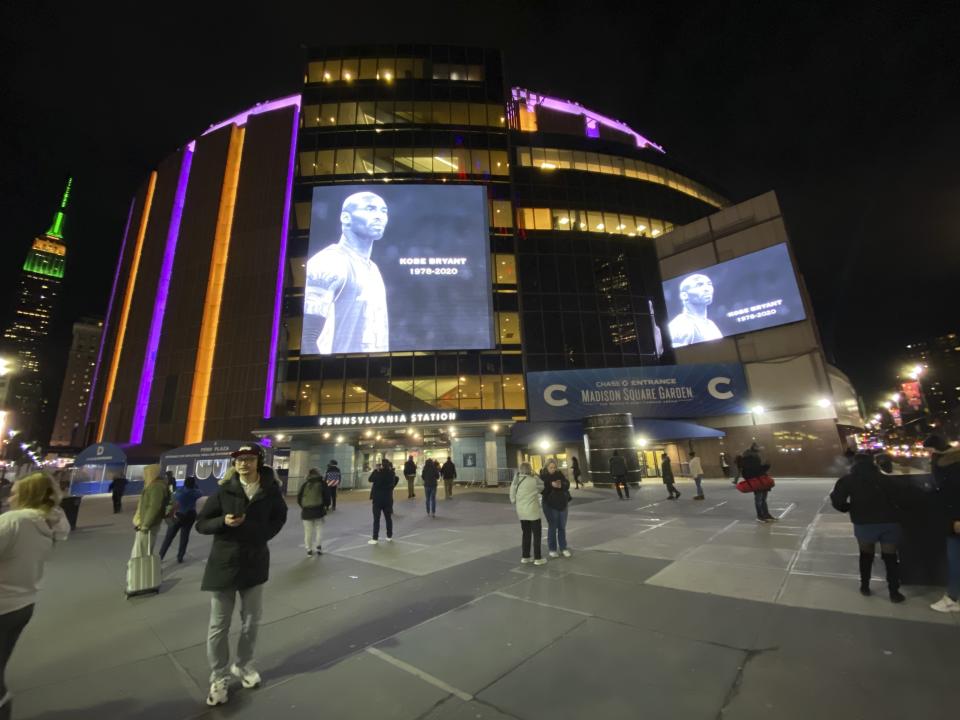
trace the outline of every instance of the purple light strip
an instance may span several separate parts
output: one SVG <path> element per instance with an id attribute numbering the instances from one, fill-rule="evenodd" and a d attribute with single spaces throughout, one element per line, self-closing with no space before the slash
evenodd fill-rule
<path id="1" fill-rule="evenodd" d="M 253 107 L 217 124 L 211 126 L 201 135 L 207 135 L 223 127 L 233 124 L 240 126 L 244 126 L 250 116 L 269 112 L 293 105 L 297 107 L 298 112 L 301 105 L 301 95 L 294 95 L 258 104 Z"/>
<path id="2" fill-rule="evenodd" d="M 272 417 L 273 400 L 276 378 L 276 367 L 279 329 L 281 316 L 284 276 L 286 260 L 293 185 L 300 111 L 299 96 L 297 96 L 297 103 L 293 115 L 293 124 L 291 140 L 287 182 L 285 195 L 275 300 L 271 338 L 268 360 L 268 373 L 264 403 L 264 418 Z"/>
<path id="3" fill-rule="evenodd" d="M 91 383 L 84 420 L 84 427 L 86 427 L 90 420 L 95 392 L 105 344 L 108 332 L 109 322 L 113 307 L 121 269 L 122 265 L 136 198 L 131 201 L 116 269 L 106 314 L 103 325 L 99 349 Z"/>
<path id="4" fill-rule="evenodd" d="M 142 441 L 145 422 L 154 376 L 157 353 L 168 296 L 174 258 L 176 250 L 195 145 L 195 140 L 185 148 L 173 205 L 151 322 L 130 435 L 130 444 L 137 444 Z"/>
<path id="5" fill-rule="evenodd" d="M 531 111 L 538 105 L 567 114 L 579 115 L 608 127 L 633 136 L 639 148 L 651 147 L 665 154 L 664 149 L 633 130 L 626 124 L 588 109 L 578 103 L 574 102 L 537 94 L 522 88 L 514 87 L 511 92 L 514 100 L 524 102 Z"/>

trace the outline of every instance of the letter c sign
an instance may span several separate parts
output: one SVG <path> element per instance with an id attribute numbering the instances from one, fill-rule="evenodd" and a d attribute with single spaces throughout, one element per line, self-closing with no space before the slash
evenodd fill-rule
<path id="1" fill-rule="evenodd" d="M 569 401 L 565 398 L 556 394 L 559 393 L 563 393 L 567 390 L 567 386 L 559 384 L 554 384 L 546 387 L 543 394 L 544 400 L 547 404 L 553 407 L 562 407 L 567 405 Z"/>
<path id="2" fill-rule="evenodd" d="M 720 400 L 727 400 L 734 397 L 734 393 L 728 389 L 726 390 L 721 390 L 718 388 L 722 385 L 728 388 L 732 379 L 727 377 L 717 377 L 710 380 L 707 387 L 709 394 L 713 397 Z"/>

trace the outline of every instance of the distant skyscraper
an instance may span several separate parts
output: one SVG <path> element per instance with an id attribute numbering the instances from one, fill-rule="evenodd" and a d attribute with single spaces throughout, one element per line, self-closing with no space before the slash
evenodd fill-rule
<path id="1" fill-rule="evenodd" d="M 8 418 L 8 427 L 19 429 L 25 439 L 34 440 L 40 429 L 39 424 L 47 403 L 43 390 L 43 377 L 41 360 L 65 267 L 66 248 L 62 231 L 73 178 L 68 181 L 59 207 L 48 230 L 35 238 L 23 266 L 13 319 L 3 335 L 4 344 L 14 356 L 13 374 L 7 400 L 12 416 Z"/>
<path id="2" fill-rule="evenodd" d="M 103 324 L 102 319 L 84 318 L 73 324 L 73 337 L 54 427 L 50 442 L 50 446 L 68 446 L 77 447 L 84 443 L 84 420 Z"/>

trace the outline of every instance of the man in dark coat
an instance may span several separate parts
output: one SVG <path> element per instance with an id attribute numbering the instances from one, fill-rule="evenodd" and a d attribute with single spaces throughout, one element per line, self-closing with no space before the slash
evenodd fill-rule
<path id="1" fill-rule="evenodd" d="M 198 515 L 197 532 L 214 536 L 200 589 L 212 592 L 210 623 L 207 642 L 207 653 L 211 668 L 211 685 L 206 704 L 213 706 L 226 703 L 231 675 L 237 677 L 245 688 L 257 687 L 262 679 L 251 663 L 262 609 L 262 589 L 268 579 L 270 558 L 267 542 L 278 534 L 286 521 L 287 506 L 272 468 L 265 467 L 263 450 L 258 444 L 247 444 L 232 453 L 236 472 L 227 474 L 215 493 L 210 496 Z M 239 594 L 241 624 L 236 663 L 230 666 L 228 637 L 235 603 Z"/>
<path id="2" fill-rule="evenodd" d="M 404 464 L 403 471 L 408 487 L 408 499 L 415 498 L 415 483 L 417 470 L 417 466 L 411 454 Z"/>
<path id="3" fill-rule="evenodd" d="M 609 462 L 609 471 L 617 492 L 619 498 L 624 500 L 624 491 L 626 494 L 626 499 L 629 499 L 629 486 L 627 480 L 627 466 L 624 458 L 619 455 L 619 451 L 614 450 Z M 623 488 L 621 492 L 621 484 Z"/>
<path id="4" fill-rule="evenodd" d="M 667 486 L 668 492 L 668 499 L 678 499 L 681 494 L 675 487 L 675 477 L 672 468 L 672 463 L 668 455 L 664 452 L 661 456 L 661 473 L 663 483 Z"/>
<path id="5" fill-rule="evenodd" d="M 318 555 L 322 555 L 322 535 L 323 521 L 330 503 L 330 491 L 324 476 L 315 468 L 311 468 L 306 478 L 299 488 L 297 501 L 301 509 L 301 517 L 304 529 L 304 540 L 307 556 L 314 556 L 314 546 Z"/>
<path id="6" fill-rule="evenodd" d="M 128 482 L 127 478 L 123 476 L 120 476 L 113 479 L 110 484 L 109 489 L 111 493 L 114 513 L 120 513 L 122 510 L 122 499 Z"/>
<path id="7" fill-rule="evenodd" d="M 381 512 L 385 518 L 387 541 L 392 543 L 393 533 L 392 511 L 393 507 L 393 492 L 399 480 L 390 461 L 384 458 L 371 475 L 368 482 L 372 485 L 370 495 L 374 519 L 372 537 L 367 544 L 378 544 Z"/>
<path id="8" fill-rule="evenodd" d="M 453 495 L 453 490 L 454 482 L 457 476 L 456 467 L 449 455 L 448 457 L 441 467 L 441 475 L 444 481 L 445 499 L 450 499 Z"/>

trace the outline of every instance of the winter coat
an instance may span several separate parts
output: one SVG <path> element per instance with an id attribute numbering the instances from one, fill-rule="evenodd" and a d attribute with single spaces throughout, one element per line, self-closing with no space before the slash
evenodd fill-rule
<path id="1" fill-rule="evenodd" d="M 748 450 L 743 455 L 741 461 L 741 474 L 744 479 L 750 479 L 762 476 L 767 474 L 770 468 L 770 464 L 763 463 L 758 451 Z"/>
<path id="2" fill-rule="evenodd" d="M 54 508 L 48 514 L 36 509 L 15 509 L 0 515 L 0 616 L 15 611 L 35 603 L 45 563 L 52 551 L 55 542 L 66 540 L 71 528 L 61 508 Z"/>
<path id="3" fill-rule="evenodd" d="M 673 474 L 671 459 L 663 457 L 661 467 L 662 482 L 665 484 L 671 484 L 675 482 L 674 472 Z"/>
<path id="4" fill-rule="evenodd" d="M 581 475 L 581 469 L 578 462 L 574 461 L 572 464 L 571 469 L 573 475 L 575 479 L 579 479 Z"/>
<path id="5" fill-rule="evenodd" d="M 960 448 L 952 448 L 946 452 L 934 455 L 931 465 L 934 477 L 938 487 L 938 494 L 948 535 L 956 534 L 953 529 L 954 523 L 960 522 Z"/>
<path id="6" fill-rule="evenodd" d="M 423 485 L 426 489 L 430 487 L 435 488 L 438 486 L 438 481 L 440 473 L 435 463 L 431 462 L 427 462 L 423 467 L 421 475 Z"/>
<path id="7" fill-rule="evenodd" d="M 324 477 L 317 474 L 310 474 L 299 489 L 297 502 L 301 509 L 301 520 L 310 520 L 322 518 L 327 514 L 327 508 L 330 504 L 330 491 Z"/>
<path id="8" fill-rule="evenodd" d="M 627 467 L 625 459 L 621 455 L 611 456 L 609 463 L 609 470 L 611 477 L 615 478 L 624 477 L 627 475 Z"/>
<path id="9" fill-rule="evenodd" d="M 287 506 L 272 468 L 266 466 L 260 470 L 260 490 L 248 501 L 237 473 L 220 483 L 215 493 L 209 496 L 198 515 L 196 526 L 199 533 L 214 536 L 201 587 L 205 591 L 241 590 L 265 583 L 269 576 L 270 555 L 267 543 L 279 533 L 286 521 Z M 225 525 L 225 516 L 229 514 L 245 516 L 244 522 L 235 528 Z"/>
<path id="10" fill-rule="evenodd" d="M 174 494 L 174 504 L 175 516 L 179 518 L 185 516 L 195 513 L 197 501 L 203 496 L 202 492 L 196 488 L 181 487 Z"/>
<path id="11" fill-rule="evenodd" d="M 127 478 L 123 477 L 113 478 L 108 488 L 111 493 L 116 493 L 120 495 L 123 495 L 126 486 L 128 482 Z"/>
<path id="12" fill-rule="evenodd" d="M 441 474 L 444 480 L 456 479 L 457 476 L 455 464 L 450 460 L 446 460 L 443 464 L 441 468 Z"/>
<path id="13" fill-rule="evenodd" d="M 895 523 L 900 520 L 900 513 L 894 498 L 896 491 L 893 478 L 882 473 L 878 467 L 870 460 L 856 462 L 849 473 L 839 479 L 830 495 L 831 504 L 838 512 L 850 512 L 851 521 L 855 524 L 870 524 Z"/>
<path id="14" fill-rule="evenodd" d="M 399 479 L 391 467 L 387 468 L 382 467 L 373 471 L 369 479 L 369 481 L 372 486 L 370 496 L 375 504 L 386 507 L 392 506 L 393 500 L 393 491 L 398 483 Z"/>
<path id="15" fill-rule="evenodd" d="M 541 494 L 544 489 L 544 483 L 540 478 L 532 475 L 522 474 L 518 472 L 511 483 L 509 494 L 511 503 L 515 504 L 518 517 L 521 520 L 535 521 L 541 518 Z"/>
<path id="16" fill-rule="evenodd" d="M 543 486 L 542 494 L 544 504 L 556 510 L 561 511 L 566 510 L 570 499 L 569 486 L 569 482 L 559 469 L 552 473 L 544 472 L 542 476 Z M 561 480 L 561 487 L 557 488 L 552 485 L 553 481 Z"/>
<path id="17" fill-rule="evenodd" d="M 404 476 L 416 476 L 416 472 L 417 468 L 416 463 L 411 460 L 409 460 L 404 463 L 403 470 Z"/>
<path id="18" fill-rule="evenodd" d="M 164 516 L 164 512 L 170 497 L 169 487 L 165 476 L 156 475 L 148 480 L 139 499 L 137 508 L 133 518 L 134 527 L 145 530 L 152 530 L 159 526 Z"/>
<path id="19" fill-rule="evenodd" d="M 337 488 L 341 483 L 342 476 L 339 467 L 335 465 L 328 465 L 325 472 L 324 478 L 329 488 Z"/>
<path id="20" fill-rule="evenodd" d="M 704 473 L 701 461 L 699 457 L 695 456 L 689 459 L 689 465 L 690 475 L 693 477 L 702 476 Z"/>

